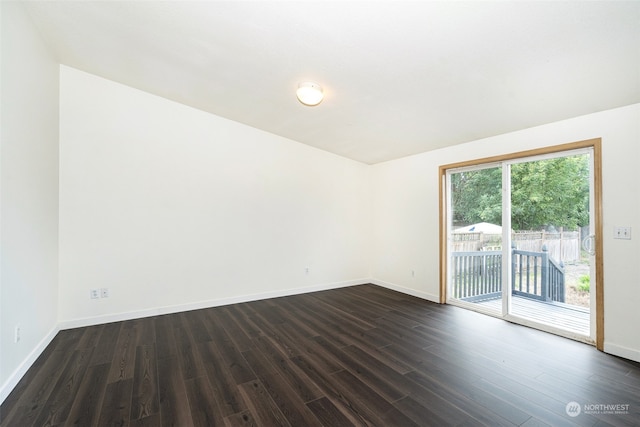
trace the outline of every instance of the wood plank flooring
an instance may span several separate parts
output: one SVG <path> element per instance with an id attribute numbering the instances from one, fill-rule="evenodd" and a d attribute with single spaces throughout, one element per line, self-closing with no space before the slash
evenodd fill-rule
<path id="1" fill-rule="evenodd" d="M 359 286 L 61 331 L 0 407 L 0 426 L 386 426 L 587 426 L 637 426 L 640 422 L 640 364 L 604 354 L 593 347 L 455 307 L 435 304 L 372 285 Z M 607 414 L 603 408 L 583 405 L 628 405 L 622 414 Z M 570 402 L 578 402 L 582 412 L 573 418 L 565 410 Z"/>

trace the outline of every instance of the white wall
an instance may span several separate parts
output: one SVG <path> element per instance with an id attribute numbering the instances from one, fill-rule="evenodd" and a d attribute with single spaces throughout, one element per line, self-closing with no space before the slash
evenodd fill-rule
<path id="1" fill-rule="evenodd" d="M 369 277 L 368 254 L 370 227 L 369 169 L 365 165 L 63 66 L 61 70 L 60 137 L 60 320 L 68 326 L 244 300 L 362 282 Z M 110 288 L 109 299 L 90 300 L 90 288 Z"/>
<path id="2" fill-rule="evenodd" d="M 26 369 L 53 336 L 57 322 L 58 272 L 57 266 L 58 226 L 58 64 L 50 55 L 20 4 L 12 2 L 1 2 L 1 41 L 2 39 L 0 141 L 1 170 L 0 205 L 1 231 L 0 294 L 0 401 L 2 401 Z M 22 339 L 14 344 L 14 327 L 20 325 Z"/>
<path id="3" fill-rule="evenodd" d="M 559 144 L 601 137 L 603 149 L 603 184 L 605 327 L 605 351 L 640 361 L 640 334 L 637 329 L 640 324 L 640 280 L 637 273 L 640 246 L 640 104 L 603 112 L 421 154 L 372 166 L 373 210 L 375 214 L 373 225 L 372 275 L 379 283 L 436 301 L 439 294 L 439 243 L 438 168 L 442 165 Z M 617 225 L 632 226 L 632 241 L 613 240 L 613 227 Z"/>
<path id="4" fill-rule="evenodd" d="M 378 283 L 433 300 L 438 296 L 438 169 L 439 165 L 596 137 L 603 138 L 605 256 L 605 350 L 640 361 L 640 320 L 638 280 L 634 270 L 640 251 L 640 189 L 640 105 L 613 110 L 409 157 L 370 167 L 65 67 L 58 68 L 18 3 L 0 2 L 2 33 L 0 167 L 0 402 L 61 326 L 65 327 L 358 283 L 374 277 Z M 612 240 L 613 225 L 632 226 L 634 240 Z M 89 300 L 89 288 L 110 288 L 110 298 Z M 22 342 L 13 344 L 14 327 L 21 325 Z M 58 121 L 58 86 L 60 90 L 60 117 Z"/>

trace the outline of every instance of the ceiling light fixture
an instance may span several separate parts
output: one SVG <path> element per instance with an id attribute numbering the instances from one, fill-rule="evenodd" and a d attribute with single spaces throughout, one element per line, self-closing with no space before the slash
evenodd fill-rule
<path id="1" fill-rule="evenodd" d="M 323 91 L 322 87 L 318 84 L 313 82 L 304 82 L 300 83 L 296 92 L 296 96 L 301 103 L 308 106 L 313 106 L 317 105 L 322 101 L 323 97 Z"/>

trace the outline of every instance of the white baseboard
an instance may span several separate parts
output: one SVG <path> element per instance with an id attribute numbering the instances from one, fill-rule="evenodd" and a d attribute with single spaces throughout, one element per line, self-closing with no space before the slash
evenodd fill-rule
<path id="1" fill-rule="evenodd" d="M 19 382 L 28 370 L 51 342 L 60 329 L 57 325 L 34 347 L 34 348 L 14 371 L 0 388 L 0 404 L 4 401 Z"/>
<path id="2" fill-rule="evenodd" d="M 384 281 L 366 278 L 290 289 L 212 300 L 149 309 L 87 318 L 69 320 L 58 323 L 38 344 L 5 382 L 0 389 L 0 403 L 3 402 L 59 331 L 61 330 L 153 316 L 227 305 L 264 299 L 281 297 L 371 283 L 383 287 L 433 302 L 439 302 L 439 296 L 415 290 Z M 640 351 L 613 344 L 605 343 L 604 348 L 605 352 L 628 359 L 640 362 Z"/>
<path id="3" fill-rule="evenodd" d="M 61 321 L 58 326 L 60 330 L 76 328 L 148 317 L 182 312 L 215 307 L 264 299 L 281 297 L 351 286 L 362 284 L 371 283 L 371 279 L 358 279 L 347 281 L 316 285 L 240 296 L 195 302 L 120 313 Z"/>
<path id="4" fill-rule="evenodd" d="M 604 347 L 604 352 L 613 355 L 638 362 L 640 362 L 640 351 L 638 350 L 632 349 L 614 344 L 608 343 L 605 340 Z"/>
<path id="5" fill-rule="evenodd" d="M 429 293 L 423 292 L 408 288 L 388 282 L 383 281 L 375 279 L 371 279 L 370 283 L 393 290 L 406 294 L 410 295 L 433 302 L 439 303 L 439 295 L 434 295 Z"/>

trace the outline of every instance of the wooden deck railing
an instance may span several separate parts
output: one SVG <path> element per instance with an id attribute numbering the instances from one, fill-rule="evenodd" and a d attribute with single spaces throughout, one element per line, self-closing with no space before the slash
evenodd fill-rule
<path id="1" fill-rule="evenodd" d="M 545 301 L 565 302 L 565 285 L 564 270 L 562 263 L 558 263 L 549 257 L 548 252 L 544 246 L 542 252 L 525 251 L 512 248 L 511 267 L 512 294 Z M 476 302 L 500 297 L 502 290 L 502 251 L 471 251 L 469 252 L 453 252 L 453 297 L 461 300 Z"/>
<path id="2" fill-rule="evenodd" d="M 477 301 L 496 298 L 499 297 L 502 291 L 502 251 L 471 251 L 469 252 L 453 252 L 453 297 L 459 299 L 463 299 L 467 301 Z"/>
<path id="3" fill-rule="evenodd" d="M 558 263 L 551 258 L 548 253 L 547 246 L 542 246 L 542 252 L 537 252 L 525 251 L 512 248 L 512 294 L 545 301 L 552 301 L 565 302 L 565 286 L 564 269 L 561 263 Z"/>

